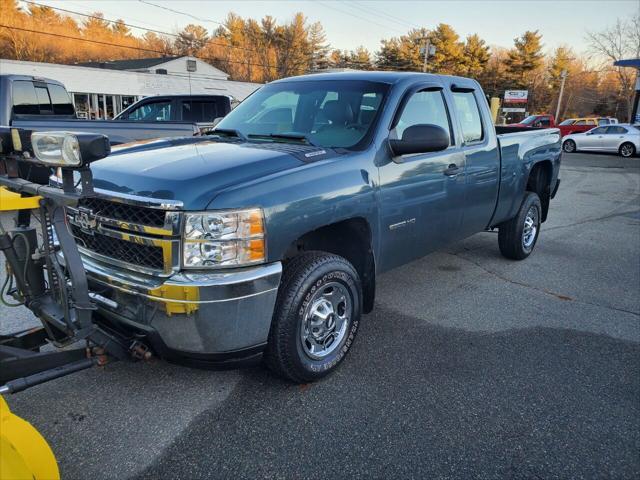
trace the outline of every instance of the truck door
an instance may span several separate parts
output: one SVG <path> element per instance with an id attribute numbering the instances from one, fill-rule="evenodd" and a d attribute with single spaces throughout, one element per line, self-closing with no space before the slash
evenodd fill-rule
<path id="1" fill-rule="evenodd" d="M 499 184 L 500 161 L 496 138 L 490 118 L 488 109 L 480 91 L 473 88 L 458 88 L 454 86 L 451 93 L 453 100 L 453 109 L 458 120 L 462 136 L 462 148 L 465 158 L 465 189 L 464 212 L 462 223 L 462 229 L 463 237 L 482 231 L 488 226 L 496 206 Z"/>
<path id="2" fill-rule="evenodd" d="M 401 138 L 404 130 L 410 126 L 418 124 L 433 124 L 443 127 L 450 135 L 450 147 L 443 151 L 409 155 L 405 155 L 380 167 L 381 228 L 382 270 L 386 270 L 424 255 L 447 243 L 460 229 L 464 191 L 464 158 L 456 144 L 453 126 L 441 86 L 431 85 L 421 85 L 407 93 L 391 126 L 390 138 Z"/>

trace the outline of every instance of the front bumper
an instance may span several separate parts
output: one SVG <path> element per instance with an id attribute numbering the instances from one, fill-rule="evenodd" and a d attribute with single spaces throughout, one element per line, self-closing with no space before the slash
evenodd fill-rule
<path id="1" fill-rule="evenodd" d="M 128 335 L 146 340 L 158 356 L 171 361 L 207 366 L 221 366 L 259 359 L 266 344 L 282 270 L 280 262 L 260 266 L 216 272 L 198 273 L 181 272 L 166 278 L 145 275 L 119 269 L 83 255 L 83 259 L 91 291 L 97 294 L 94 298 L 98 306 L 97 321 Z"/>

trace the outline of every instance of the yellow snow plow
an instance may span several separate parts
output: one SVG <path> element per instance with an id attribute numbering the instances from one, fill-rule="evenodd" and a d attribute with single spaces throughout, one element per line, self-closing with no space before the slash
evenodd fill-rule
<path id="1" fill-rule="evenodd" d="M 0 395 L 0 480 L 21 480 L 25 479 L 44 480 L 56 480 L 60 478 L 57 463 L 53 453 L 46 441 L 31 424 L 11 412 L 4 398 Z"/>

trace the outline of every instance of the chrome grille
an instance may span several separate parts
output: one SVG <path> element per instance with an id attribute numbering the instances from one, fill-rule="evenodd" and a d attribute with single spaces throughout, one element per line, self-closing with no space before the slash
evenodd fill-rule
<path id="1" fill-rule="evenodd" d="M 99 216 L 136 224 L 161 228 L 165 226 L 166 211 L 160 209 L 148 208 L 122 203 L 116 202 L 94 197 L 80 199 L 79 206 L 91 210 L 95 215 Z"/>
<path id="2" fill-rule="evenodd" d="M 158 270 L 164 270 L 163 249 L 158 246 L 145 245 L 105 235 L 98 232 L 90 233 L 85 232 L 79 227 L 72 224 L 71 229 L 72 234 L 77 240 L 79 245 L 100 255 L 120 261 L 147 268 Z"/>

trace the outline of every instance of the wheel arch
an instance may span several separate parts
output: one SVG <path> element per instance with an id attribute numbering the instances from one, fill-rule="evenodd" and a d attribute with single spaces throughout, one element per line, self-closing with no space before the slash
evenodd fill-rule
<path id="1" fill-rule="evenodd" d="M 542 160 L 533 164 L 528 176 L 525 190 L 528 191 L 537 193 L 540 199 L 542 207 L 542 222 L 546 221 L 548 213 L 551 194 L 551 181 L 553 177 L 553 165 L 551 160 Z"/>
<path id="2" fill-rule="evenodd" d="M 372 230 L 368 221 L 362 217 L 354 217 L 323 226 L 301 235 L 289 245 L 283 256 L 283 261 L 285 265 L 295 257 L 304 252 L 317 250 L 335 254 L 347 259 L 355 268 L 361 278 L 363 293 L 363 312 L 368 313 L 372 310 L 375 298 L 376 266 L 372 238 Z"/>

